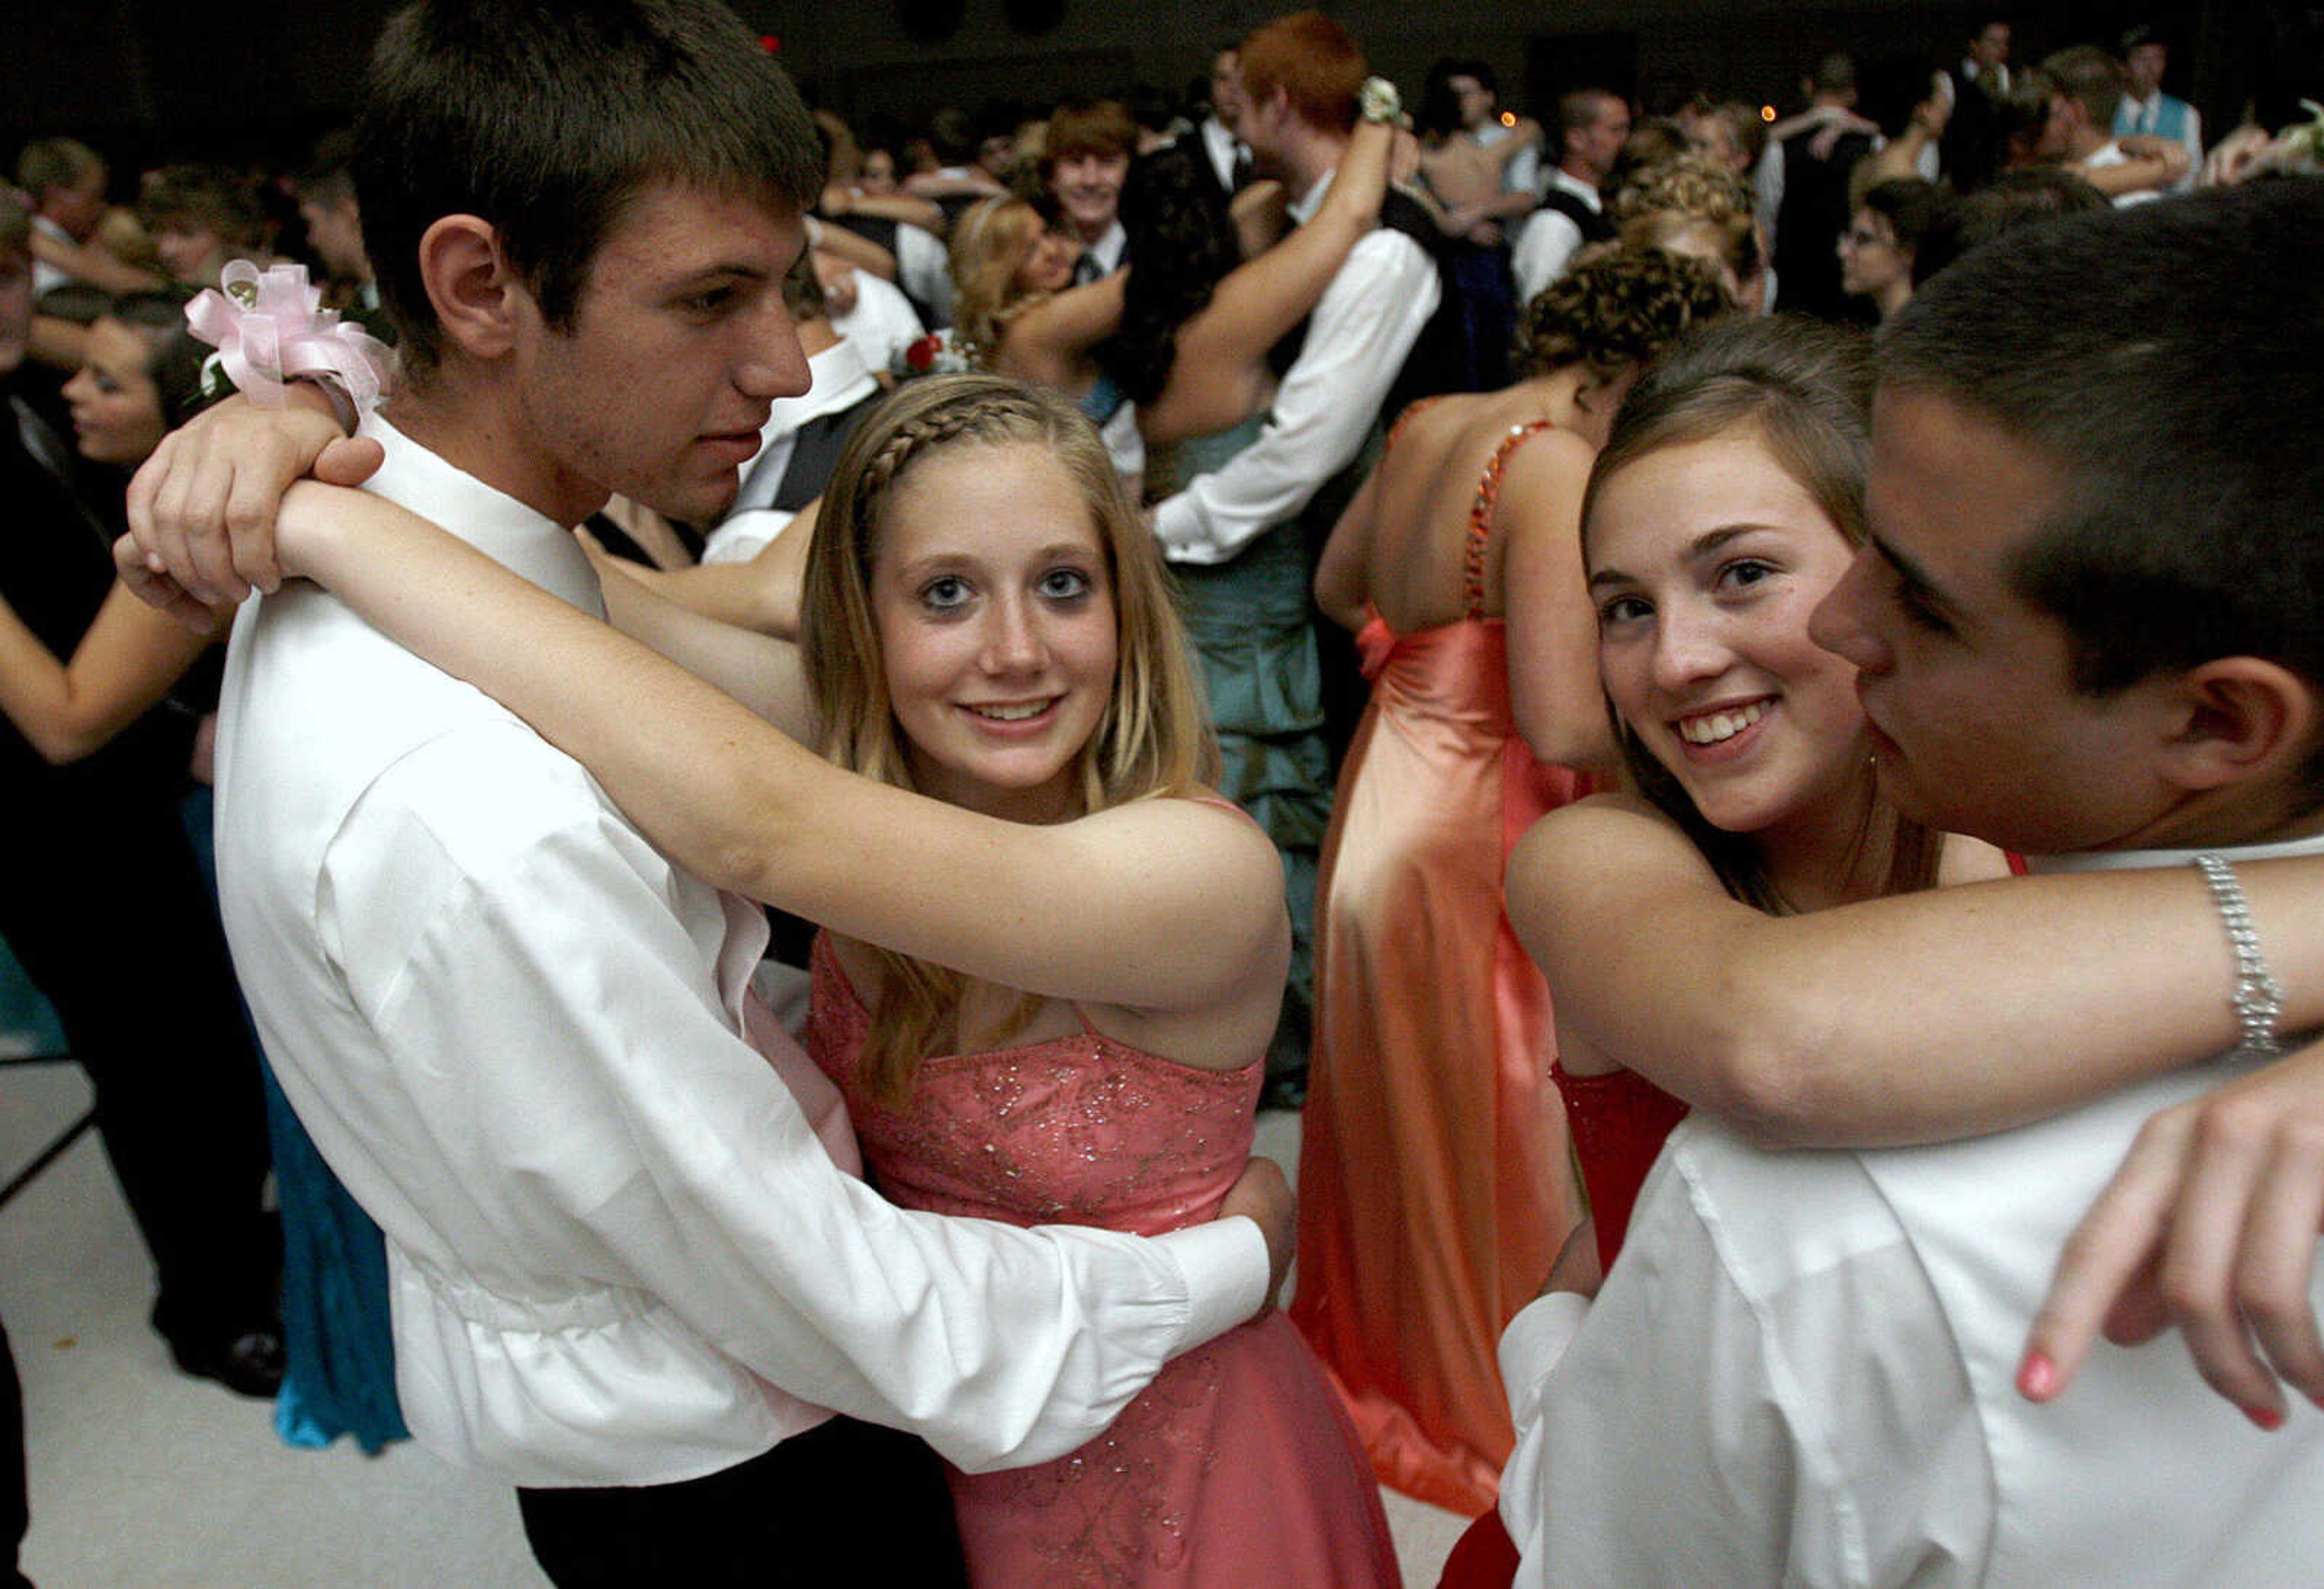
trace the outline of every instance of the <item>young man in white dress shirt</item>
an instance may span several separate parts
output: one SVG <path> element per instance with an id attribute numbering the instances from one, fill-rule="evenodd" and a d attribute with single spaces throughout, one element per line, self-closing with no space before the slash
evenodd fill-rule
<path id="1" fill-rule="evenodd" d="M 908 1428 L 959 1465 L 986 1469 L 1054 1457 L 1095 1437 L 1165 1360 L 1258 1311 L 1287 1254 L 1288 1196 L 1264 1169 L 1232 1200 L 1260 1213 L 1146 1241 L 1070 1226 L 1030 1230 L 899 1212 L 833 1162 L 853 1145 L 813 1068 L 779 1033 L 746 1041 L 743 994 L 767 936 L 758 907 L 718 894 L 659 857 L 577 766 L 502 709 L 385 641 L 321 591 L 291 586 L 252 602 L 233 638 L 221 728 L 219 838 L 230 936 L 269 1054 L 318 1145 L 387 1234 L 401 1401 L 416 1437 L 439 1455 L 514 1482 L 535 1553 L 558 1585 L 963 1583 L 943 1476 Z M 568 529 L 617 491 L 705 522 L 728 503 L 773 401 L 805 390 L 806 366 L 779 285 L 805 243 L 798 206 L 820 183 L 818 151 L 795 90 L 714 0 L 423 0 L 391 20 L 374 63 L 355 160 L 367 243 L 407 360 L 401 387 L 341 457 L 385 449 L 369 488 L 421 511 L 576 606 L 601 611 L 595 578 Z M 236 591 L 229 552 L 215 542 L 170 554 L 197 596 Z"/>
<path id="2" fill-rule="evenodd" d="M 1296 942 L 1285 1024 L 1269 1062 L 1270 1103 L 1295 1103 L 1302 1094 L 1310 1008 L 1315 868 L 1331 802 L 1333 755 L 1326 727 L 1328 685 L 1310 595 L 1314 556 L 1343 502 L 1324 488 L 1342 483 L 1379 424 L 1405 402 L 1456 382 L 1461 352 L 1433 249 L 1435 229 L 1416 201 L 1390 188 L 1380 225 L 1355 245 L 1306 323 L 1275 350 L 1281 384 L 1254 440 L 1155 507 L 1153 528 L 1179 579 L 1227 765 L 1222 788 L 1262 823 L 1283 856 Z M 1366 68 L 1360 46 L 1335 21 L 1312 10 L 1277 19 L 1251 32 L 1236 51 L 1243 98 L 1239 127 L 1259 174 L 1283 180 L 1295 223 L 1320 207 L 1354 126 Z"/>
<path id="3" fill-rule="evenodd" d="M 1520 1444 L 1503 1482 L 1502 1513 L 1525 1556 L 1518 1584 L 2292 1584 L 2323 1582 L 2324 1417 L 2233 1367 L 2263 1345 L 2283 1374 L 2313 1387 L 2317 1162 L 2282 1159 L 2256 1197 L 2289 1212 L 2272 1283 L 2254 1285 L 2227 1341 L 2190 1328 L 2203 1374 L 2171 1340 L 2095 1354 L 2055 1401 L 2063 1365 L 2023 1346 L 2069 1233 L 2153 1114 L 2224 1082 L 2313 1070 L 2313 1051 L 2264 1067 L 2273 1017 L 2240 947 L 2219 1021 L 2246 1042 L 2219 1062 L 2133 1087 L 2043 1123 L 1946 1146 L 1840 1153 L 1770 1153 L 1702 1116 L 1674 1134 L 1596 1302 L 1553 1293 L 1521 1313 L 1502 1344 Z M 1816 638 L 1856 664 L 1885 789 L 1932 826 L 1978 834 L 2050 868 L 2177 866 L 2324 849 L 2323 464 L 2307 430 L 2324 363 L 2324 289 L 2304 264 L 2324 243 L 2324 186 L 2301 181 L 2226 189 L 2151 209 L 2057 222 L 2031 247 L 1989 247 L 1939 275 L 1885 335 L 1869 499 L 1873 541 L 1815 617 Z M 2212 880 L 2230 942 L 2240 893 Z M 2224 1245 L 2254 1239 L 2236 1204 Z"/>

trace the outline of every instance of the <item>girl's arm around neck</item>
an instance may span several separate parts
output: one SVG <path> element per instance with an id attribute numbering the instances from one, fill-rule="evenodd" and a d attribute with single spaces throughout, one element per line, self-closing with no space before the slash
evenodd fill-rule
<path id="1" fill-rule="evenodd" d="M 1561 1025 L 1675 1095 L 1778 1145 L 1869 1146 L 1948 1140 L 2043 1118 L 2145 1077 L 2218 1054 L 2236 1043 L 2232 951 L 2204 880 L 2191 867 L 1986 881 L 1777 918 L 1729 899 L 1706 861 L 1673 822 L 1631 800 L 1601 796 L 1549 814 L 1522 839 L 1508 869 L 1508 914 L 1548 981 Z M 2286 993 L 2285 1028 L 2305 1031 L 2324 1020 L 2324 859 L 2239 865 L 2261 938 Z"/>
<path id="2" fill-rule="evenodd" d="M 1001 353 L 1006 372 L 1041 384 L 1069 390 L 1085 375 L 1089 351 L 1119 330 L 1123 308 L 1124 271 L 1117 271 L 1089 283 L 1065 288 L 1015 315 L 1006 324 Z"/>
<path id="3" fill-rule="evenodd" d="M 626 636 L 535 587 L 452 537 L 377 496 L 304 484 L 284 500 L 281 544 L 290 569 L 323 583 L 398 643 L 492 694 L 595 774 L 613 799 L 668 856 L 713 884 L 782 907 L 848 935 L 1001 984 L 1055 997 L 1161 1013 L 1277 998 L 1287 951 L 1279 864 L 1262 831 L 1240 815 L 1185 799 L 1148 799 L 1047 827 L 992 819 L 835 768 L 729 696 Z"/>

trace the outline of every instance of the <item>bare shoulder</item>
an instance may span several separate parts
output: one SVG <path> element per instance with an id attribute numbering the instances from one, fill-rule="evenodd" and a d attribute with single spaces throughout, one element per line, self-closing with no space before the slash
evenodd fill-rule
<path id="1" fill-rule="evenodd" d="M 1512 912 L 1518 908 L 1518 894 L 1558 896 L 1568 891 L 1646 883 L 1649 878 L 1709 879 L 1717 887 L 1715 873 L 1686 834 L 1669 816 L 1637 796 L 1617 793 L 1592 795 L 1546 813 L 1529 828 L 1511 854 L 1508 870 Z"/>
<path id="2" fill-rule="evenodd" d="M 1529 827 L 1520 842 L 1524 847 L 1576 846 L 1600 841 L 1641 842 L 1673 834 L 1684 840 L 1683 833 L 1670 817 L 1640 797 L 1628 793 L 1609 792 L 1591 794 L 1548 812 Z"/>
<path id="3" fill-rule="evenodd" d="M 1504 489 L 1536 487 L 1554 482 L 1585 481 L 1596 453 L 1587 441 L 1565 428 L 1554 427 L 1533 434 L 1509 454 L 1505 468 Z"/>
<path id="4" fill-rule="evenodd" d="M 1476 422 L 1480 412 L 1490 406 L 1494 394 L 1457 393 L 1420 400 L 1406 409 L 1396 425 L 1396 445 L 1390 449 L 1391 455 L 1408 447 L 1433 451 L 1447 438 L 1460 436 Z"/>
<path id="5" fill-rule="evenodd" d="M 1157 795 L 1107 808 L 1069 825 L 1093 841 L 1148 857 L 1156 864 L 1178 864 L 1199 859 L 1206 888 L 1232 887 L 1248 880 L 1245 874 L 1256 874 L 1267 897 L 1280 892 L 1279 859 L 1269 838 L 1256 821 L 1226 797 L 1204 787 L 1179 794 Z"/>

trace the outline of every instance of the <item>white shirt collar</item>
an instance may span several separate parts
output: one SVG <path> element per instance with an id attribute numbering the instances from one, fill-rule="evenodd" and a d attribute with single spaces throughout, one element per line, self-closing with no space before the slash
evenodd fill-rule
<path id="1" fill-rule="evenodd" d="M 374 413 L 364 419 L 360 432 L 382 443 L 386 460 L 365 487 L 430 519 L 526 579 L 581 610 L 603 618 L 604 608 L 596 577 L 571 529 L 454 465 Z"/>
<path id="2" fill-rule="evenodd" d="M 2144 850 L 2095 850 L 2052 856 L 2025 856 L 2028 870 L 2038 873 L 2070 872 L 2189 866 L 2199 853 L 2217 853 L 2230 861 L 2248 861 L 2324 854 L 2324 833 L 2307 837 L 2251 845 Z"/>
<path id="3" fill-rule="evenodd" d="M 1559 167 L 1553 169 L 1550 178 L 1551 185 L 1577 197 L 1594 212 L 1602 214 L 1603 196 L 1598 188 Z"/>
<path id="4" fill-rule="evenodd" d="M 1096 262 L 1101 274 L 1109 274 L 1120 265 L 1127 243 L 1126 230 L 1120 219 L 1111 222 L 1105 232 L 1088 248 L 1088 253 Z"/>
<path id="5" fill-rule="evenodd" d="M 1324 172 L 1310 188 L 1307 192 L 1287 205 L 1286 213 L 1294 225 L 1303 225 L 1315 215 L 1328 192 L 1337 170 L 1335 166 Z"/>
<path id="6" fill-rule="evenodd" d="M 761 446 L 813 418 L 852 404 L 866 394 L 876 382 L 858 344 L 853 339 L 844 335 L 832 345 L 807 358 L 811 383 L 807 392 L 795 397 L 778 398 L 771 403 L 770 417 L 761 432 Z"/>

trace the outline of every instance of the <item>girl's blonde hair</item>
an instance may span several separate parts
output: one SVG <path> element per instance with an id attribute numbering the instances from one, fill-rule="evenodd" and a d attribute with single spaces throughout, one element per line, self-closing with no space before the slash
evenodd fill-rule
<path id="1" fill-rule="evenodd" d="M 923 459 L 962 446 L 1039 448 L 1059 464 L 1079 490 L 1102 548 L 1120 637 L 1112 689 L 1099 725 L 1080 753 L 1077 815 L 1148 797 L 1182 794 L 1218 777 L 1218 757 L 1166 570 L 1093 425 L 1070 403 L 1051 392 L 1001 376 L 980 374 L 935 375 L 908 382 L 861 423 L 838 462 L 820 510 L 805 569 L 800 642 L 821 753 L 836 764 L 897 787 L 914 788 L 908 748 L 890 707 L 872 594 L 885 513 L 898 482 Z M 874 946 L 882 974 L 860 1079 L 874 1096 L 893 1103 L 908 1095 L 919 1061 L 944 1038 L 971 980 L 958 972 Z M 1028 1020 L 1042 1001 L 1027 995 L 1012 1024 Z"/>
<path id="2" fill-rule="evenodd" d="M 964 354 L 979 365 L 991 365 L 1010 320 L 1047 295 L 1019 293 L 1014 278 L 1047 227 L 1047 222 L 1032 203 L 1012 197 L 993 197 L 978 201 L 964 212 L 954 229 L 950 244 L 951 271 L 956 288 L 952 339 Z"/>

